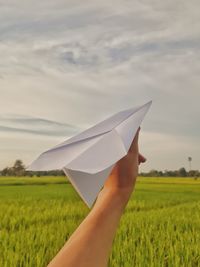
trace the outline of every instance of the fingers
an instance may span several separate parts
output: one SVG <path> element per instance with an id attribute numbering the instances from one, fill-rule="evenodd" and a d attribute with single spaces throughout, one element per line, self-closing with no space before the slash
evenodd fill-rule
<path id="1" fill-rule="evenodd" d="M 146 162 L 146 158 L 141 154 L 139 154 L 138 159 L 139 164 L 142 163 Z"/>
<path id="2" fill-rule="evenodd" d="M 138 147 L 138 140 L 139 138 L 140 126 L 139 129 L 138 129 L 134 139 L 133 140 L 129 150 L 129 154 L 131 154 L 137 156 L 138 154 L 138 164 L 140 164 L 146 162 L 146 158 L 141 154 L 140 154 L 138 150 L 139 150 Z"/>

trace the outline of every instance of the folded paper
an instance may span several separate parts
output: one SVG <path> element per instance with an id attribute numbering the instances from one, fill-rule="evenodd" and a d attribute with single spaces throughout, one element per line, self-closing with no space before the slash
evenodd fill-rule
<path id="1" fill-rule="evenodd" d="M 152 101 L 138 107 L 122 111 L 101 122 L 77 135 L 41 154 L 28 168 L 28 170 L 37 171 L 42 171 L 62 169 L 72 184 L 86 204 L 91 207 L 104 184 L 112 169 L 116 162 L 126 155 L 129 149 L 138 129 L 151 105 Z"/>

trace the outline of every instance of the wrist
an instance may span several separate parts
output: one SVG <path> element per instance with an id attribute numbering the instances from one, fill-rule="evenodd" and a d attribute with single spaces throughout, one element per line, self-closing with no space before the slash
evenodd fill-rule
<path id="1" fill-rule="evenodd" d="M 98 197 L 98 199 L 102 198 L 102 197 L 106 196 L 113 202 L 117 203 L 117 205 L 124 207 L 127 203 L 130 198 L 133 191 L 133 188 L 110 188 L 104 187 L 101 191 Z"/>

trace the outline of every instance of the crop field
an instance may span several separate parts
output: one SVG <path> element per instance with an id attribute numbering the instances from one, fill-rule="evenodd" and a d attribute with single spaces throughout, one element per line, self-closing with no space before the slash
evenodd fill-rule
<path id="1" fill-rule="evenodd" d="M 121 220 L 114 242 L 112 251 L 109 262 L 109 267 L 196 267 L 200 266 L 200 179 L 196 180 L 189 178 L 138 178 L 136 188 Z M 75 229 L 87 214 L 89 210 L 82 201 L 71 186 L 64 177 L 12 178 L 0 177 L 0 267 L 45 267 L 50 260 L 63 245 Z"/>

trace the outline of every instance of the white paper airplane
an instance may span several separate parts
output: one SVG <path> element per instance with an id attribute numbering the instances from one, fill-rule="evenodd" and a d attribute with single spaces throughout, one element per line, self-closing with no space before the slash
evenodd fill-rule
<path id="1" fill-rule="evenodd" d="M 136 134 L 136 133 L 152 103 L 152 100 L 144 105 L 134 108 L 122 111 L 101 122 L 64 142 L 43 153 L 29 166 L 27 170 L 38 171 L 42 171 L 62 169 L 86 204 L 91 207 L 104 184 L 108 176 L 116 162 L 126 155 Z"/>

